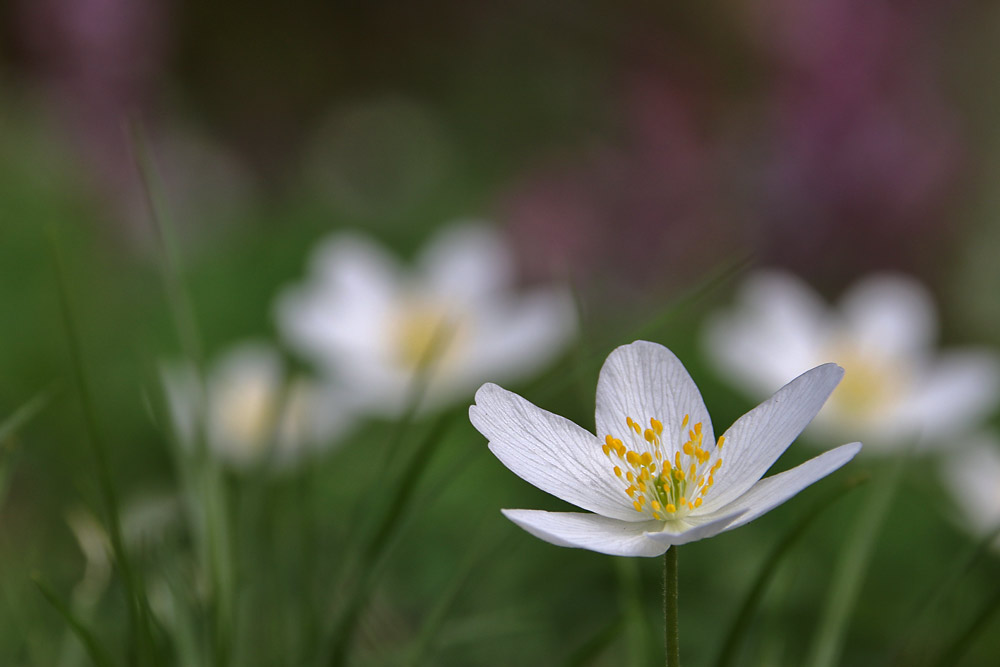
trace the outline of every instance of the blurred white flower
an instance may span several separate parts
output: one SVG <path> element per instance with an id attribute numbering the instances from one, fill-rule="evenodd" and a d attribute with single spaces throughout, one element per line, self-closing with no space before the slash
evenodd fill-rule
<path id="1" fill-rule="evenodd" d="M 1000 395 L 1000 361 L 995 353 L 977 348 L 934 352 L 938 326 L 931 296 L 916 281 L 898 274 L 876 274 L 854 285 L 835 308 L 828 307 L 816 293 L 792 275 L 776 272 L 762 272 L 747 279 L 733 309 L 711 318 L 705 332 L 706 351 L 722 375 L 758 398 L 779 380 L 833 359 L 845 367 L 845 378 L 814 422 L 814 428 L 835 436 L 859 437 L 875 449 L 896 449 L 907 444 L 922 447 L 951 445 L 955 434 L 974 429 L 980 420 L 997 406 Z"/>
<path id="2" fill-rule="evenodd" d="M 412 272 L 401 268 L 395 259 L 370 240 L 352 233 L 340 233 L 325 241 L 313 255 L 310 280 L 283 293 L 277 305 L 278 327 L 292 345 L 349 386 L 358 404 L 387 415 L 398 414 L 405 406 L 416 376 L 426 383 L 423 407 L 436 406 L 458 399 L 488 379 L 513 380 L 535 370 L 562 349 L 575 331 L 576 319 L 571 296 L 562 288 L 537 288 L 517 295 L 512 291 L 513 265 L 509 250 L 495 231 L 484 225 L 471 223 L 453 226 L 441 232 L 421 253 Z"/>
<path id="3" fill-rule="evenodd" d="M 88 606 L 96 604 L 106 588 L 109 581 L 113 565 L 111 541 L 105 528 L 92 512 L 80 506 L 69 511 L 65 517 L 85 559 L 85 572 L 73 591 L 74 603 Z M 180 516 L 180 505 L 177 496 L 166 494 L 144 496 L 133 500 L 125 505 L 120 516 L 123 540 L 127 549 L 134 552 L 149 550 L 157 546 L 176 525 Z"/>
<path id="4" fill-rule="evenodd" d="M 592 513 L 503 510 L 504 515 L 532 534 L 550 543 L 622 556 L 658 556 L 673 546 L 701 539 L 747 524 L 848 462 L 861 448 L 860 442 L 840 446 L 781 474 L 760 479 L 815 415 L 844 374 L 836 364 L 826 364 L 805 373 L 783 387 L 774 396 L 736 421 L 716 442 L 703 398 L 683 365 L 666 347 L 641 340 L 612 351 L 602 368 L 597 386 L 596 413 L 597 437 L 572 422 L 541 409 L 494 384 L 482 385 L 470 410 L 471 423 L 488 438 L 491 451 L 516 475 L 545 491 Z"/>
<path id="5" fill-rule="evenodd" d="M 346 399 L 333 387 L 321 386 L 303 378 L 288 378 L 278 353 L 267 345 L 256 343 L 244 343 L 229 350 L 208 372 L 203 391 L 194 366 L 184 365 L 165 368 L 163 374 L 171 416 L 182 444 L 190 448 L 203 437 L 210 451 L 222 462 L 238 467 L 267 463 L 282 465 L 297 461 L 310 450 L 329 445 L 349 424 L 349 409 Z"/>
<path id="6" fill-rule="evenodd" d="M 985 536 L 1000 529 L 1000 443 L 994 434 L 981 433 L 972 438 L 964 448 L 947 458 L 942 469 L 944 480 L 964 517 L 966 526 L 975 534 Z M 992 545 L 1000 550 L 1000 537 Z"/>

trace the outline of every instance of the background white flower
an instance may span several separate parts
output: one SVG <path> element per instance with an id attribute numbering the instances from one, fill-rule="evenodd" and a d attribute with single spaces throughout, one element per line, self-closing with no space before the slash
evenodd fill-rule
<path id="1" fill-rule="evenodd" d="M 244 343 L 227 351 L 208 372 L 202 391 L 195 369 L 189 365 L 166 367 L 163 374 L 170 411 L 181 442 L 189 447 L 203 435 L 212 453 L 224 462 L 238 467 L 267 462 L 281 465 L 295 461 L 312 449 L 330 444 L 349 425 L 349 407 L 345 397 L 332 387 L 322 386 L 303 378 L 288 378 L 281 359 L 274 349 L 262 343 Z"/>
<path id="2" fill-rule="evenodd" d="M 984 536 L 1000 528 L 1000 441 L 993 433 L 981 433 L 972 438 L 966 447 L 946 459 L 942 470 L 945 482 L 963 515 L 965 524 L 974 534 Z M 1000 550 L 1000 537 L 993 544 L 994 548 Z"/>
<path id="3" fill-rule="evenodd" d="M 557 545 L 584 548 L 611 555 L 657 556 L 674 546 L 701 539 L 746 524 L 848 462 L 861 448 L 860 442 L 844 445 L 770 478 L 760 479 L 810 421 L 842 377 L 843 371 L 833 363 L 820 366 L 789 382 L 770 399 L 736 421 L 717 442 L 699 390 L 679 360 L 665 346 L 639 340 L 614 350 L 601 368 L 596 397 L 596 436 L 570 421 L 539 408 L 524 399 L 491 383 L 479 388 L 469 419 L 488 440 L 490 449 L 510 470 L 531 484 L 593 514 L 528 510 L 503 510 L 504 515 L 535 536 Z"/>
<path id="4" fill-rule="evenodd" d="M 482 224 L 469 223 L 453 226 L 441 232 L 420 254 L 413 269 L 407 270 L 372 241 L 352 233 L 339 233 L 323 243 L 314 254 L 308 283 L 287 290 L 278 301 L 277 316 L 279 328 L 291 345 L 348 385 L 353 396 L 373 411 L 393 415 L 403 408 L 414 377 L 422 369 L 427 371 L 425 405 L 437 405 L 460 398 L 488 379 L 512 380 L 533 371 L 562 349 L 575 331 L 576 319 L 571 296 L 562 288 L 538 288 L 519 294 L 512 293 L 514 278 L 511 254 L 495 230 Z"/>
<path id="5" fill-rule="evenodd" d="M 1000 361 L 995 353 L 982 349 L 959 349 L 936 354 L 937 320 L 931 296 L 916 281 L 898 274 L 875 274 L 856 284 L 842 298 L 837 308 L 831 308 L 805 284 L 789 274 L 771 271 L 751 275 L 744 284 L 732 309 L 711 319 L 705 333 L 706 351 L 723 376 L 759 398 L 781 379 L 834 359 L 846 369 L 845 379 L 815 420 L 815 429 L 826 435 L 851 434 L 878 448 L 893 448 L 908 444 L 947 446 L 957 433 L 971 431 L 1000 400 Z"/>

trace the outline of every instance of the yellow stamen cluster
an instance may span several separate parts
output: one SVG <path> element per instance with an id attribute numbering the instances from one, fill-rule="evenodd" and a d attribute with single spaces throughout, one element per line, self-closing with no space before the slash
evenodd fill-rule
<path id="1" fill-rule="evenodd" d="M 651 417 L 648 428 L 644 428 L 629 416 L 625 420 L 629 431 L 628 438 L 635 447 L 631 450 L 622 440 L 608 434 L 602 447 L 604 454 L 615 463 L 613 473 L 627 484 L 625 491 L 637 512 L 649 514 L 660 520 L 678 518 L 701 506 L 705 495 L 714 484 L 714 476 L 722 465 L 720 454 L 725 438 L 720 437 L 713 452 L 704 449 L 702 423 L 694 423 L 689 430 L 689 416 L 685 414 L 681 426 L 681 435 L 677 449 L 670 448 L 664 452 L 663 423 Z M 714 455 L 714 463 L 707 465 Z"/>

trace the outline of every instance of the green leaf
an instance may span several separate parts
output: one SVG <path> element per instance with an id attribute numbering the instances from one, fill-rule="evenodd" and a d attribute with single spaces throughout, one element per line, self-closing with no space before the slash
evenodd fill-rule
<path id="1" fill-rule="evenodd" d="M 818 516 L 848 492 L 867 481 L 868 477 L 855 477 L 848 480 L 815 503 L 774 548 L 765 559 L 723 642 L 723 647 L 716 661 L 716 667 L 728 667 L 734 663 L 739 649 L 768 587 L 785 556 L 813 524 Z"/>

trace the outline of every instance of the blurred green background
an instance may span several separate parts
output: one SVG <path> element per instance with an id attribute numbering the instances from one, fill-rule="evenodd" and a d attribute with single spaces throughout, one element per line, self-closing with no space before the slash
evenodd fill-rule
<path id="1" fill-rule="evenodd" d="M 102 513 L 96 469 L 74 380 L 50 246 L 58 246 L 114 484 L 123 501 L 175 493 L 180 483 L 165 430 L 155 414 L 159 362 L 181 354 L 164 286 L 159 247 L 126 129 L 133 120 L 147 139 L 208 358 L 243 338 L 275 339 L 272 300 L 281 287 L 302 279 L 313 244 L 333 230 L 357 228 L 409 258 L 438 227 L 458 218 L 484 218 L 505 232 L 516 250 L 521 281 L 569 280 L 581 307 L 581 338 L 547 373 L 510 389 L 590 429 L 596 373 L 609 350 L 642 334 L 675 349 L 702 389 L 716 425 L 727 425 L 752 406 L 706 366 L 698 339 L 704 316 L 726 302 L 750 266 L 788 267 L 831 298 L 871 270 L 894 269 L 918 276 L 938 298 L 944 343 L 999 345 L 1000 135 L 997 131 L 1000 5 L 978 1 L 847 0 L 690 3 L 600 2 L 286 2 L 200 3 L 175 0 L 4 0 L 0 10 L 0 422 L 42 391 L 51 397 L 40 413 L 0 446 L 0 664 L 88 664 L 60 617 L 31 583 L 35 572 L 67 601 L 84 574 L 85 559 L 66 521 L 75 507 Z M 520 532 L 499 515 L 499 507 L 563 507 L 502 468 L 463 415 L 471 395 L 455 414 L 392 531 L 392 542 L 360 620 L 352 664 L 406 664 L 419 641 L 428 641 L 419 665 L 655 665 L 660 659 L 660 562 L 556 548 Z M 308 470 L 247 481 L 229 475 L 237 597 L 230 664 L 309 664 L 344 585 L 341 575 L 373 521 L 366 509 L 367 475 L 390 441 L 393 423 L 371 419 Z M 918 626 L 914 610 L 977 544 L 959 526 L 937 479 L 922 462 L 907 469 L 877 542 L 848 630 L 841 665 L 919 664 L 934 657 L 991 602 L 1000 570 L 995 554 L 976 561 Z M 713 664 L 725 632 L 770 550 L 825 493 L 880 463 L 858 461 L 751 526 L 681 549 L 681 637 L 685 664 Z M 852 492 L 818 517 L 782 563 L 740 654 L 744 665 L 803 665 L 842 541 L 865 511 L 865 492 Z M 192 530 L 176 525 L 135 553 L 149 579 L 197 579 Z M 123 587 L 114 581 L 83 617 L 118 655 L 128 633 Z M 988 619 L 960 664 L 991 665 L 1000 655 L 996 618 Z M 400 445 L 413 452 L 434 420 L 418 419 Z M 809 456 L 794 445 L 776 467 L 783 470 Z M 211 625 L 196 616 L 196 644 Z M 426 631 L 430 615 L 442 603 L 440 623 Z"/>

